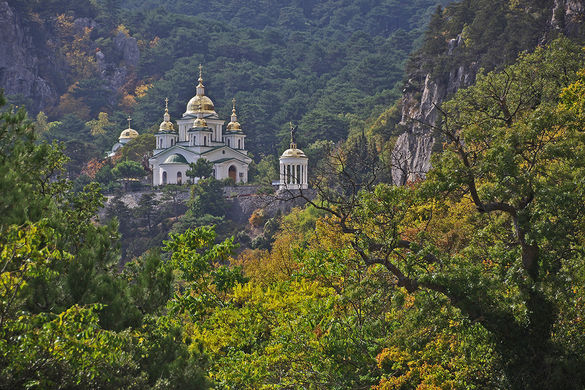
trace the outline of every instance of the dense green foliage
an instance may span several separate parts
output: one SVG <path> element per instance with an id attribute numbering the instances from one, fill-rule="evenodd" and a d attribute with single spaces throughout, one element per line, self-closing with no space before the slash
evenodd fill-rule
<path id="1" fill-rule="evenodd" d="M 117 272 L 119 261 L 117 224 L 96 225 L 96 213 L 104 203 L 97 184 L 92 183 L 79 192 L 72 191 L 71 182 L 61 177 L 66 159 L 59 147 L 45 143 L 36 144 L 34 131 L 23 110 L 16 112 L 11 109 L 0 111 L 0 143 L 3 149 L 0 169 L 4 174 L 2 213 L 0 217 L 0 368 L 2 379 L 0 388 L 168 388 L 183 383 L 191 388 L 202 388 L 205 384 L 197 354 L 188 351 L 185 344 L 175 342 L 183 330 L 174 319 L 157 316 L 169 297 L 171 280 L 159 256 L 154 253 L 138 259 L 125 275 Z M 161 363 L 146 358 L 150 354 L 169 357 Z M 154 299 L 144 305 L 145 289 Z M 4 105 L 4 98 L 0 94 L 0 103 Z"/>
<path id="2" fill-rule="evenodd" d="M 153 141 L 150 133 L 133 140 L 110 162 L 95 161 L 75 184 L 65 177 L 80 171 L 84 138 L 112 135 L 122 112 L 90 119 L 68 114 L 55 123 L 38 115 L 36 130 L 22 109 L 6 108 L 0 96 L 0 389 L 28 388 L 173 389 L 585 389 L 585 209 L 585 51 L 565 37 L 521 55 L 508 67 L 494 60 L 494 46 L 507 62 L 522 46 L 534 44 L 534 30 L 550 15 L 538 14 L 541 2 L 494 2 L 490 10 L 483 1 L 463 1 L 435 15 L 422 52 L 437 51 L 424 70 L 440 73 L 452 65 L 443 50 L 452 32 L 464 31 L 465 46 L 453 56 L 469 56 L 493 71 L 479 71 L 475 86 L 461 90 L 439 106 L 437 129 L 443 140 L 425 180 L 399 187 L 389 185 L 387 156 L 370 134 L 392 136 L 400 113 L 390 108 L 368 132 L 358 117 L 375 112 L 374 102 L 385 103 L 392 85 L 381 78 L 367 88 L 347 76 L 366 56 L 350 57 L 397 38 L 388 30 L 413 20 L 378 18 L 379 24 L 363 24 L 370 35 L 353 31 L 361 23 L 360 7 L 374 8 L 378 2 L 292 2 L 287 9 L 262 0 L 234 8 L 235 2 L 198 3 L 196 18 L 174 15 L 186 2 L 170 1 L 165 11 L 140 9 L 138 2 L 112 0 L 87 2 L 87 12 L 105 25 L 116 26 L 123 16 L 136 36 L 150 43 L 137 75 L 181 46 L 185 59 L 170 63 L 139 99 L 134 116 L 144 124 L 156 123 L 158 100 L 165 93 L 192 94 L 186 81 L 198 61 L 236 64 L 231 71 L 209 72 L 206 83 L 218 103 L 236 93 L 243 118 L 258 109 L 278 123 L 294 117 L 277 111 L 288 103 L 281 93 L 301 90 L 296 102 L 314 174 L 318 195 L 305 208 L 268 218 L 261 209 L 254 212 L 243 232 L 229 238 L 236 227 L 227 220 L 223 183 L 208 177 L 210 166 L 200 159 L 190 174 L 198 183 L 139 194 L 131 210 L 117 193 L 105 209 L 106 219 L 96 216 L 105 201 L 97 181 L 111 185 L 116 180 L 132 183 L 146 174 L 140 162 Z M 87 100 L 77 91 L 97 86 L 85 78 L 65 99 L 72 108 L 82 101 L 92 116 L 104 107 L 103 95 Z M 265 188 L 276 174 L 274 156 L 269 154 L 252 165 L 251 174 Z M 298 55 L 300 65 L 282 62 L 282 49 Z M 512 34 L 518 39 L 502 45 L 483 42 Z M 303 50 L 315 44 L 324 45 L 311 61 Z M 264 152 L 279 142 L 263 133 Z M 327 55 L 334 46 L 344 55 L 343 62 Z M 239 80 L 243 68 L 248 75 L 242 88 L 231 89 Z M 64 12 L 58 2 L 49 2 L 51 12 Z M 236 255 L 238 241 L 252 245 Z M 64 146 L 46 141 L 70 137 Z M 414 2 L 403 11 L 412 12 L 422 3 Z M 35 9 L 40 3 L 18 2 Z M 336 88 L 343 83 L 355 92 Z M 526 29 L 518 32 L 510 20 Z M 71 137 L 79 126 L 84 134 Z M 385 0 L 384 6 L 403 4 Z"/>
<path id="3" fill-rule="evenodd" d="M 435 77 L 447 77 L 450 70 L 456 67 L 474 62 L 480 66 L 489 69 L 513 62 L 521 51 L 531 49 L 537 45 L 546 34 L 547 26 L 552 17 L 551 13 L 552 9 L 548 1 L 519 1 L 514 4 L 507 0 L 492 1 L 472 0 L 464 0 L 451 5 L 433 15 L 426 34 L 426 39 L 417 56 L 414 57 L 414 62 L 422 62 L 426 72 L 432 72 Z M 454 49 L 448 50 L 448 39 L 457 39 L 460 35 L 461 41 L 457 43 Z"/>
<path id="4" fill-rule="evenodd" d="M 160 116 L 161 96 L 170 96 L 172 117 L 176 117 L 183 113 L 186 102 L 193 96 L 197 65 L 203 62 L 205 86 L 223 118 L 228 115 L 232 96 L 237 98 L 239 118 L 249 139 L 248 146 L 254 154 L 272 152 L 283 147 L 283 130 L 289 121 L 301 122 L 300 143 L 307 145 L 318 140 L 340 141 L 347 137 L 350 127 L 346 113 L 354 112 L 363 120 L 393 102 L 398 96 L 404 60 L 413 47 L 428 13 L 438 3 L 430 1 L 413 2 L 406 6 L 393 1 L 372 1 L 358 5 L 347 2 L 305 2 L 284 7 L 261 2 L 197 4 L 170 3 L 163 9 L 136 8 L 128 17 L 126 24 L 140 40 L 157 42 L 144 51 L 139 72 L 139 78 L 156 76 L 160 78 L 137 104 L 135 115 L 141 126 L 156 122 Z M 302 16 L 298 29 L 276 21 L 274 25 L 261 25 L 278 19 L 257 10 L 273 13 Z M 189 13 L 192 9 L 198 18 L 180 16 L 172 12 Z M 243 14 L 251 16 L 238 24 L 232 18 L 241 19 Z M 237 9 L 238 16 L 229 10 Z"/>
<path id="5" fill-rule="evenodd" d="M 0 363 L 5 387 L 168 388 L 266 389 L 291 388 L 338 389 L 490 388 L 503 389 L 583 389 L 585 273 L 584 188 L 585 139 L 582 130 L 585 102 L 585 55 L 579 46 L 561 38 L 497 72 L 481 73 L 475 86 L 459 92 L 440 108 L 443 116 L 440 128 L 446 141 L 425 181 L 398 188 L 383 183 L 384 171 L 365 135 L 356 135 L 342 148 L 322 147 L 333 153 L 321 167 L 323 188 L 312 206 L 267 221 L 262 228 L 267 249 L 246 250 L 234 259 L 234 238 L 219 239 L 212 227 L 198 227 L 225 217 L 221 183 L 208 177 L 193 185 L 188 211 L 160 252 L 154 250 L 128 263 L 120 273 L 114 266 L 119 259 L 115 219 L 126 232 L 135 221 L 154 238 L 168 216 L 182 214 L 175 208 L 181 187 L 168 187 L 166 212 L 156 209 L 156 194 L 143 194 L 132 212 L 115 199 L 107 212 L 117 217 L 105 226 L 91 223 L 102 200 L 94 183 L 77 192 L 56 176 L 46 180 L 42 169 L 21 182 L 11 175 L 12 191 L 25 193 L 7 198 L 16 208 L 1 218 Z M 2 143 L 7 157 L 1 161 L 5 172 L 19 172 L 13 162 L 30 155 L 42 167 L 55 160 L 55 172 L 61 171 L 65 159 L 57 147 L 34 143 L 34 134 L 23 113 L 2 113 Z M 249 222 L 262 227 L 261 214 Z"/>
<path id="6" fill-rule="evenodd" d="M 583 365 L 581 321 L 573 313 L 575 292 L 582 274 L 573 267 L 583 267 L 583 204 L 585 197 L 581 180 L 583 165 L 583 135 L 574 109 L 583 98 L 572 92 L 580 88 L 585 57 L 581 48 L 566 39 L 561 39 L 522 57 L 516 63 L 499 72 L 479 75 L 475 86 L 458 92 L 452 100 L 441 107 L 443 118 L 440 130 L 447 141 L 424 182 L 406 187 L 392 187 L 384 184 L 354 193 L 348 202 L 346 194 L 324 193 L 333 206 L 323 205 L 337 217 L 343 230 L 353 236 L 352 245 L 367 266 L 382 265 L 398 284 L 413 295 L 425 291 L 458 311 L 469 324 L 479 323 L 487 334 L 505 375 L 505 381 L 498 385 L 516 389 L 559 388 L 583 388 L 585 380 L 577 368 Z"/>

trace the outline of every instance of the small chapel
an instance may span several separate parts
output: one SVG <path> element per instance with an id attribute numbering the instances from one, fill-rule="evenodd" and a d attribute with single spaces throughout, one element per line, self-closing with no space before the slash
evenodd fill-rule
<path id="1" fill-rule="evenodd" d="M 182 118 L 176 120 L 178 129 L 173 126 L 168 110 L 168 99 L 165 100 L 166 104 L 164 115 L 158 131 L 155 135 L 156 145 L 152 156 L 149 160 L 149 165 L 152 171 L 152 186 L 157 186 L 169 184 L 184 184 L 187 180 L 186 172 L 190 169 L 189 164 L 203 158 L 213 163 L 213 177 L 219 180 L 230 178 L 236 183 L 248 183 L 248 167 L 252 161 L 245 147 L 245 135 L 237 118 L 235 100 L 232 100 L 233 104 L 231 119 L 224 132 L 223 128 L 225 120 L 219 118 L 211 99 L 205 95 L 205 89 L 202 76 L 202 66 L 199 65 L 199 83 L 196 88 L 196 94 L 188 103 Z"/>

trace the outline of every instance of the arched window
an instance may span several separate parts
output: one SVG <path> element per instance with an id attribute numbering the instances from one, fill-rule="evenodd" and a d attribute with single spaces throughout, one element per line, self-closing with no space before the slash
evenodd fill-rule
<path id="1" fill-rule="evenodd" d="M 238 139 L 238 149 L 241 149 L 241 141 L 242 140 Z"/>
<path id="2" fill-rule="evenodd" d="M 180 172 L 177 172 L 177 184 L 181 185 L 182 183 L 182 172 L 178 171 Z"/>
<path id="3" fill-rule="evenodd" d="M 203 143 L 204 146 L 208 145 L 207 144 L 207 140 L 206 136 L 204 136 Z"/>
<path id="4" fill-rule="evenodd" d="M 227 139 L 227 146 L 230 147 L 230 139 Z"/>
<path id="5" fill-rule="evenodd" d="M 163 171 L 162 176 L 162 184 L 167 184 L 167 172 L 165 171 Z"/>

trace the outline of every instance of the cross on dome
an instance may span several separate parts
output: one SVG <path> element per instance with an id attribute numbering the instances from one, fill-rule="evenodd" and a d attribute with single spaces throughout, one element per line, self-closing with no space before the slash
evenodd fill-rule
<path id="1" fill-rule="evenodd" d="M 236 112 L 236 99 L 234 98 L 232 99 L 233 107 L 232 111 L 231 120 L 227 126 L 227 130 L 234 131 L 241 131 L 241 126 L 238 120 Z"/>
<path id="2" fill-rule="evenodd" d="M 200 110 L 205 114 L 209 114 L 217 116 L 217 113 L 215 112 L 214 105 L 210 98 L 205 95 L 205 88 L 203 84 L 202 72 L 203 66 L 199 63 L 199 83 L 196 88 L 196 95 L 191 99 L 187 105 L 187 108 L 184 115 L 196 115 Z"/>

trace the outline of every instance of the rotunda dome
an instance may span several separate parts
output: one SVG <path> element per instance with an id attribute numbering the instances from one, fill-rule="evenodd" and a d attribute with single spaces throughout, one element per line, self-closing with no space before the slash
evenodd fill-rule
<path id="1" fill-rule="evenodd" d="M 281 157 L 287 157 L 302 158 L 306 158 L 306 156 L 303 151 L 297 148 L 291 148 L 284 151 Z"/>

